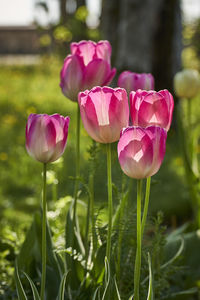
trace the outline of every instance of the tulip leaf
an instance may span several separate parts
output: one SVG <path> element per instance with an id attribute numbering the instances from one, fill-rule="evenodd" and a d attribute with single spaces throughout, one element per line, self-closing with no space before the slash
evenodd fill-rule
<path id="1" fill-rule="evenodd" d="M 102 300 L 107 299 L 107 295 L 109 290 L 110 278 L 110 268 L 109 263 L 107 257 L 105 257 L 105 277 L 104 275 L 105 281 L 105 287 L 104 292 L 102 298 Z"/>
<path id="2" fill-rule="evenodd" d="M 161 266 L 161 269 L 163 269 L 174 262 L 181 254 L 183 252 L 184 246 L 185 242 L 184 244 L 184 239 L 181 237 L 180 236 L 181 242 L 180 246 L 179 248 L 175 255 L 169 260 Z"/>
<path id="3" fill-rule="evenodd" d="M 28 276 L 32 278 L 36 276 L 39 277 L 41 276 L 40 265 L 41 267 L 41 242 L 42 234 L 41 213 L 36 213 L 32 224 L 27 234 L 24 242 L 18 256 L 18 263 L 19 269 L 22 269 Z M 60 267 L 64 263 L 62 261 L 57 259 L 51 237 L 51 233 L 50 228 L 47 221 L 47 280 L 49 284 L 46 287 L 46 296 L 48 300 L 55 300 L 58 293 L 60 282 L 62 275 L 62 271 L 64 267 Z"/>
<path id="4" fill-rule="evenodd" d="M 69 250 L 66 254 L 66 258 L 67 268 L 73 270 L 72 274 L 71 275 L 71 281 L 70 279 L 71 288 L 75 290 L 78 290 L 80 283 L 83 279 L 85 274 L 83 266 L 81 263 L 84 259 L 76 259 L 77 255 L 81 254 L 80 255 L 80 257 L 84 257 L 85 253 L 85 251 L 80 234 L 79 226 L 78 222 L 78 218 L 76 216 L 76 228 L 73 228 L 73 201 L 70 206 L 67 214 L 66 223 L 66 227 L 65 232 L 66 240 L 65 245 L 66 243 L 66 249 Z"/>
<path id="5" fill-rule="evenodd" d="M 152 300 L 154 299 L 153 292 L 153 276 L 152 272 L 151 261 L 150 255 L 148 252 L 148 256 L 149 272 L 149 286 L 147 300 Z"/>
<path id="6" fill-rule="evenodd" d="M 172 296 L 173 298 L 179 296 L 185 295 L 189 295 L 193 294 L 198 293 L 198 288 L 194 287 L 192 288 L 191 288 L 187 290 L 177 292 L 173 293 L 170 295 L 170 300 L 171 298 Z"/>
<path id="7" fill-rule="evenodd" d="M 28 300 L 25 293 L 24 289 L 21 282 L 19 274 L 18 265 L 17 261 L 16 260 L 15 267 L 15 272 L 14 274 L 16 286 L 18 298 L 20 300 Z"/>
<path id="8" fill-rule="evenodd" d="M 123 213 L 124 211 L 125 205 L 127 202 L 128 197 L 129 195 L 129 191 L 127 191 L 122 197 L 122 198 L 119 205 L 118 206 L 114 215 L 113 219 L 113 223 L 112 227 L 115 228 L 116 228 L 119 223 L 121 216 L 123 217 Z"/>
<path id="9" fill-rule="evenodd" d="M 57 296 L 57 300 L 64 300 L 65 289 L 66 281 L 68 275 L 70 271 L 69 271 L 65 273 L 64 273 L 60 284 L 58 298 Z"/>
<path id="10" fill-rule="evenodd" d="M 93 296 L 92 300 L 100 300 L 100 295 L 99 290 L 100 292 L 100 287 L 101 286 L 97 287 Z M 98 296 L 98 299 L 95 298 Z"/>
<path id="11" fill-rule="evenodd" d="M 24 271 L 23 274 L 25 275 L 29 282 L 31 287 L 33 296 L 33 300 L 40 300 L 40 297 L 36 287 L 32 280 L 28 275 L 28 273 L 27 275 Z"/>
<path id="12" fill-rule="evenodd" d="M 121 300 L 121 299 L 118 288 L 116 280 L 116 276 L 114 279 L 115 289 L 117 297 L 117 300 Z"/>

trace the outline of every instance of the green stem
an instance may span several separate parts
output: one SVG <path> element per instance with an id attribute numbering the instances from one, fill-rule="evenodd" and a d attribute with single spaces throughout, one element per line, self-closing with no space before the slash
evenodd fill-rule
<path id="1" fill-rule="evenodd" d="M 135 263 L 134 280 L 134 300 L 139 300 L 139 290 L 140 280 L 141 262 L 141 204 L 142 186 L 142 180 L 138 180 L 137 183 L 137 247 Z"/>
<path id="2" fill-rule="evenodd" d="M 145 199 L 144 208 L 142 220 L 142 224 L 141 233 L 143 239 L 144 227 L 145 229 L 146 220 L 148 212 L 149 200 L 150 193 L 151 177 L 148 177 L 146 181 L 146 188 Z"/>
<path id="3" fill-rule="evenodd" d="M 76 176 L 74 190 L 74 195 L 73 212 L 73 228 L 75 228 L 76 224 L 76 219 L 77 201 L 78 183 L 78 179 L 80 175 L 80 111 L 78 103 L 77 104 L 77 116 L 76 133 Z M 72 248 L 73 246 L 73 240 L 72 242 Z"/>
<path id="4" fill-rule="evenodd" d="M 108 193 L 108 230 L 107 239 L 106 254 L 109 264 L 110 262 L 111 246 L 111 242 L 112 224 L 112 182 L 111 165 L 111 143 L 107 144 L 107 175 Z"/>
<path id="5" fill-rule="evenodd" d="M 86 273 L 87 271 L 88 261 L 89 251 L 89 247 L 88 242 L 89 238 L 88 237 L 89 233 L 90 219 L 90 213 L 91 215 L 90 209 L 91 211 L 92 190 L 91 190 L 93 187 L 93 175 L 92 172 L 89 176 L 89 193 L 88 197 L 87 212 L 86 228 L 85 235 L 85 241 L 86 257 Z"/>
<path id="6" fill-rule="evenodd" d="M 91 195 L 90 202 L 90 215 L 91 223 L 92 239 L 92 253 L 95 254 L 96 252 L 97 245 L 95 235 L 95 225 L 94 208 L 94 169 L 90 177 L 89 184 L 90 191 Z"/>
<path id="7" fill-rule="evenodd" d="M 45 292 L 46 273 L 46 205 L 47 207 L 46 202 L 46 163 L 44 163 L 43 166 L 43 192 L 42 211 L 42 272 L 41 289 L 40 296 L 41 300 L 44 300 Z"/>

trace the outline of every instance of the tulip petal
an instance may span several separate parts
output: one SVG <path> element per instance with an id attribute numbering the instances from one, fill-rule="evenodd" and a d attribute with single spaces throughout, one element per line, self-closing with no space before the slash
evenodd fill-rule
<path id="1" fill-rule="evenodd" d="M 164 99 L 165 97 L 168 106 L 169 116 L 169 121 L 167 126 L 166 129 L 168 131 L 170 127 L 172 121 L 174 106 L 174 100 L 172 95 L 169 91 L 165 89 L 166 90 L 163 90 L 159 91 L 159 95 L 160 93 L 163 97 Z"/>
<path id="2" fill-rule="evenodd" d="M 68 131 L 69 118 L 67 117 L 65 118 L 57 114 L 51 116 L 44 114 L 38 115 L 34 114 L 29 116 L 26 128 L 26 147 L 29 154 L 37 160 L 43 163 L 46 163 L 54 161 L 61 156 L 65 148 Z M 65 128 L 67 125 L 67 129 Z"/>
<path id="3" fill-rule="evenodd" d="M 72 43 L 71 46 L 71 50 L 72 54 L 75 54 L 83 58 L 84 65 L 87 66 L 89 62 L 91 62 L 93 59 L 95 55 L 95 49 L 96 44 L 94 42 L 90 41 L 84 41 L 84 40 L 78 43 Z"/>
<path id="4" fill-rule="evenodd" d="M 83 93 L 79 93 L 78 99 L 80 108 L 81 117 L 85 128 L 88 133 L 94 140 L 99 141 L 98 126 L 98 121 L 94 104 L 91 98 L 88 94 Z"/>
<path id="5" fill-rule="evenodd" d="M 130 177 L 138 179 L 146 178 L 155 174 L 159 169 L 164 157 L 166 144 L 166 140 L 167 134 L 165 129 L 156 126 L 152 126 L 145 128 L 130 126 L 122 131 L 120 139 L 118 143 L 118 156 L 121 167 L 124 173 Z"/>
<path id="6" fill-rule="evenodd" d="M 100 59 L 94 59 L 94 60 L 90 62 L 87 66 L 85 70 L 84 83 L 85 88 L 89 89 L 95 86 L 100 86 L 104 84 L 105 78 L 108 78 L 108 74 L 110 74 L 110 68 L 109 64 L 105 61 Z"/>
<path id="7" fill-rule="evenodd" d="M 153 160 L 152 164 L 151 173 L 153 176 L 158 171 L 164 158 L 166 148 L 166 144 L 167 132 L 164 128 L 152 126 L 147 128 L 147 133 L 152 140 L 154 149 L 153 150 Z"/>
<path id="8" fill-rule="evenodd" d="M 79 56 L 75 55 L 69 55 L 65 60 L 60 76 L 61 78 L 60 86 L 62 89 L 64 95 L 74 101 L 78 100 L 77 99 L 78 92 L 82 89 L 83 85 L 84 64 L 82 60 Z"/>
<path id="9" fill-rule="evenodd" d="M 138 90 L 135 92 L 130 92 L 130 112 L 133 125 L 137 126 L 146 127 L 153 125 L 159 126 L 169 130 L 171 124 L 174 105 L 173 96 L 166 90 L 161 91 L 157 92 L 153 91 L 146 91 Z"/>
<path id="10" fill-rule="evenodd" d="M 112 50 L 111 46 L 109 42 L 105 40 L 106 41 L 99 41 L 96 45 L 96 58 L 102 59 L 106 61 L 110 64 L 110 59 Z"/>
<path id="11" fill-rule="evenodd" d="M 105 86 L 105 85 L 109 85 L 112 81 L 116 73 L 116 68 L 113 68 L 110 72 L 108 76 L 105 80 L 102 85 Z"/>
<path id="12" fill-rule="evenodd" d="M 118 155 L 121 166 L 126 175 L 130 177 L 140 179 L 138 178 L 143 178 L 148 177 L 149 172 L 151 168 L 153 160 L 153 145 L 151 140 L 147 134 L 146 134 L 144 129 L 137 127 L 129 127 L 122 135 L 119 141 L 118 146 Z"/>
<path id="13" fill-rule="evenodd" d="M 168 106 L 164 98 L 158 93 L 153 93 L 146 96 L 141 103 L 138 113 L 138 124 L 143 127 L 151 126 L 152 125 L 156 125 L 165 128 L 168 126 L 169 119 L 169 115 Z"/>
<path id="14" fill-rule="evenodd" d="M 153 90 L 154 88 L 154 77 L 149 73 L 136 73 L 128 71 L 125 71 L 121 73 L 118 80 L 118 86 L 119 86 L 126 89 L 129 94 L 132 91 L 137 91 L 138 89 L 145 90 Z"/>
<path id="15" fill-rule="evenodd" d="M 89 91 L 80 93 L 78 98 L 82 120 L 85 128 L 89 135 L 95 140 L 102 143 L 110 143 L 114 142 L 119 139 L 121 129 L 128 124 L 129 111 L 128 104 L 127 95 L 125 90 L 120 88 L 114 89 L 107 87 L 96 87 Z"/>

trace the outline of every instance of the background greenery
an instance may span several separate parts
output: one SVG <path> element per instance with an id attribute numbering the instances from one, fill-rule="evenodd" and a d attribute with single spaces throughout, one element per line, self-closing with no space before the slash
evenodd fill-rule
<path id="1" fill-rule="evenodd" d="M 57 246 L 63 245 L 63 239 L 65 219 L 73 190 L 75 170 L 75 146 L 76 104 L 67 99 L 62 95 L 59 85 L 59 75 L 64 56 L 68 54 L 58 45 L 68 39 L 69 33 L 65 27 L 59 26 L 54 33 L 58 43 L 55 50 L 54 55 L 43 55 L 39 64 L 31 66 L 0 66 L 0 117 L 1 121 L 0 132 L 0 235 L 0 300 L 7 289 L 7 296 L 11 292 L 9 286 L 13 286 L 12 276 L 14 268 L 14 261 L 32 221 L 34 213 L 39 211 L 41 196 L 41 179 L 42 165 L 28 156 L 25 147 L 25 129 L 27 118 L 30 113 L 46 113 L 50 114 L 57 113 L 70 116 L 69 133 L 66 150 L 61 161 L 48 166 L 48 170 L 53 172 L 48 174 L 48 201 L 49 217 L 53 230 L 53 238 Z M 150 216 L 155 216 L 160 209 L 164 214 L 164 223 L 168 226 L 166 232 L 170 231 L 185 223 L 193 221 L 193 215 L 192 204 L 185 177 L 181 148 L 179 142 L 175 109 L 174 123 L 168 135 L 166 155 L 160 171 L 153 177 L 150 201 Z M 107 194 L 105 161 L 107 156 L 103 145 L 98 150 L 98 163 L 95 176 L 95 207 L 102 225 L 106 220 Z M 199 68 L 199 45 L 197 41 L 199 22 L 197 24 L 184 27 L 184 41 L 183 62 L 185 67 L 192 67 Z M 89 156 L 88 147 L 93 143 L 81 126 L 81 174 L 83 182 L 87 183 L 89 173 L 88 160 Z M 113 174 L 114 192 L 114 206 L 117 207 L 118 201 L 117 189 L 121 192 L 124 182 L 124 176 L 120 169 L 117 157 L 116 144 L 112 145 Z M 199 132 L 200 123 L 199 118 L 200 114 L 199 95 L 192 102 L 192 111 L 193 131 Z M 131 180 L 132 192 L 128 200 L 128 208 L 134 210 L 136 202 L 136 187 L 134 181 Z M 98 30 L 86 30 L 85 36 L 91 38 L 98 38 L 100 35 Z M 84 189 L 84 184 L 80 183 L 80 198 L 87 203 L 87 195 Z M 82 224 L 85 222 L 86 209 L 78 209 Z M 81 14 L 76 14 L 77 23 L 82 26 L 84 10 Z M 197 145 L 195 151 L 199 157 L 200 147 Z M 183 99 L 183 111 L 186 105 Z M 70 28 L 73 32 L 73 21 Z M 198 275 L 194 279 L 198 282 Z M 195 268 L 195 261 L 192 266 Z"/>

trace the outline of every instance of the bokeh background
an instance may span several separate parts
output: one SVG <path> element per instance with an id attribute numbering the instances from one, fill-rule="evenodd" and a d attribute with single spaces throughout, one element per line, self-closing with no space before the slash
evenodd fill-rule
<path id="1" fill-rule="evenodd" d="M 0 291 L 8 285 L 13 271 L 13 262 L 32 220 L 34 212 L 38 210 L 41 196 L 41 178 L 42 166 L 27 155 L 25 147 L 25 129 L 27 117 L 31 113 L 41 113 L 69 115 L 71 119 L 69 130 L 68 144 L 62 160 L 49 166 L 48 187 L 49 211 L 55 202 L 59 203 L 59 214 L 66 215 L 68 199 L 73 193 L 73 189 L 75 170 L 75 141 L 76 105 L 62 95 L 59 85 L 59 75 L 64 59 L 69 52 L 70 42 L 85 39 L 97 41 L 101 39 L 108 39 L 112 45 L 112 66 L 117 68 L 118 73 L 113 82 L 115 87 L 120 71 L 129 70 L 137 72 L 150 72 L 155 76 L 156 90 L 167 88 L 174 96 L 173 79 L 175 73 L 184 68 L 192 68 L 200 70 L 200 0 L 194 0 L 101 0 L 42 0 L 0 0 L 0 6 L 0 192 L 0 282 Z M 164 222 L 171 228 L 175 228 L 185 222 L 193 219 L 192 205 L 184 171 L 184 166 L 178 139 L 176 114 L 174 114 L 173 126 L 169 133 L 166 155 L 164 162 L 159 173 L 153 177 L 150 210 L 152 217 L 161 209 L 164 213 Z M 95 194 L 96 208 L 101 210 L 103 219 L 106 214 L 106 205 L 107 197 L 105 179 L 106 170 L 105 161 L 105 150 L 102 146 L 98 154 L 98 164 L 95 179 Z M 89 156 L 88 147 L 92 143 L 82 125 L 81 132 L 81 174 L 84 181 L 88 182 L 88 160 Z M 113 144 L 113 183 L 120 189 L 122 185 L 122 176 L 117 159 L 116 144 Z M 193 101 L 192 119 L 197 132 L 199 131 L 200 115 L 200 94 Z M 128 200 L 130 206 L 135 204 L 135 187 L 133 182 L 133 191 L 132 198 Z M 58 222 L 57 236 L 64 230 L 62 222 Z M 79 196 L 84 201 L 88 200 L 84 191 Z M 117 193 L 114 193 L 115 206 L 117 203 Z M 196 152 L 200 154 L 200 148 L 197 144 Z M 54 213 L 49 218 L 56 218 Z"/>

